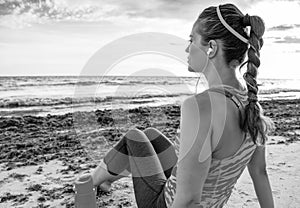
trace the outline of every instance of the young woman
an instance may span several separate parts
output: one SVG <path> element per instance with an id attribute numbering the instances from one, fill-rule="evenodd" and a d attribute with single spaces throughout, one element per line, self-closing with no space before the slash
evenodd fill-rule
<path id="1" fill-rule="evenodd" d="M 180 137 L 174 144 L 156 128 L 149 128 L 143 131 L 136 129 L 129 130 L 119 142 L 106 154 L 101 163 L 92 174 L 94 185 L 104 189 L 108 188 L 113 181 L 131 173 L 136 201 L 139 208 L 153 207 L 157 208 L 210 207 L 220 208 L 224 206 L 230 197 L 232 190 L 240 175 L 247 165 L 261 208 L 274 208 L 272 193 L 266 170 L 265 153 L 265 145 L 266 135 L 272 124 L 263 116 L 257 97 L 258 88 L 256 83 L 257 69 L 260 64 L 259 53 L 263 43 L 262 37 L 265 29 L 263 21 L 260 17 L 245 15 L 233 4 L 226 4 L 216 7 L 210 7 L 205 9 L 193 25 L 190 43 L 186 50 L 189 55 L 189 71 L 204 73 L 210 88 L 204 92 L 188 97 L 183 103 L 181 109 Z M 244 77 L 248 89 L 245 89 L 236 76 L 235 70 L 242 64 L 246 54 L 248 55 L 247 70 Z M 246 33 L 249 25 L 251 34 Z"/>

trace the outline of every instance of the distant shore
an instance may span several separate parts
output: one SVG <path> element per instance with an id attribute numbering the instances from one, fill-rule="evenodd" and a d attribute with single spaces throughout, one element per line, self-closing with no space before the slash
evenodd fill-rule
<path id="1" fill-rule="evenodd" d="M 114 144 L 132 127 L 136 127 L 142 130 L 148 127 L 155 127 L 172 140 L 179 126 L 180 116 L 180 105 L 164 105 L 157 107 L 143 107 L 127 110 L 120 109 L 70 113 L 62 115 L 32 116 L 26 116 L 0 117 L 0 144 L 1 148 L 0 161 L 0 207 L 38 207 L 42 204 L 51 207 L 74 207 L 73 180 L 80 172 L 94 168 L 109 148 Z M 279 155 L 268 155 L 269 158 L 276 157 L 270 163 L 272 169 L 268 170 L 273 179 L 280 177 L 287 181 L 291 175 L 286 177 L 285 166 L 291 160 L 284 162 L 288 157 L 297 158 L 300 137 L 300 99 L 290 99 L 286 100 L 272 100 L 260 102 L 266 115 L 272 118 L 277 128 L 270 136 L 268 143 L 271 153 Z M 99 193 L 98 200 L 99 207 L 135 207 L 132 185 L 129 178 L 124 178 L 114 184 L 111 193 Z M 248 198 L 253 195 L 249 194 L 238 184 L 230 203 L 243 204 L 248 207 L 258 203 L 254 199 L 247 202 Z M 274 193 L 279 205 L 284 205 L 283 196 L 287 196 L 294 207 L 300 207 L 300 198 L 280 190 Z M 285 189 L 290 190 L 294 183 L 287 183 Z M 273 163 L 282 158 L 284 165 Z M 248 184 L 247 176 L 240 184 Z M 297 167 L 294 163 L 290 167 Z M 299 177 L 293 176 L 298 181 Z M 293 152 L 285 152 L 289 149 Z M 240 197 L 244 192 L 244 197 Z"/>

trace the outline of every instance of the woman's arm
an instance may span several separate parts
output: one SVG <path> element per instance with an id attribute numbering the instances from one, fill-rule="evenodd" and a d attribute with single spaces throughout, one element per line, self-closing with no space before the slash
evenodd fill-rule
<path id="1" fill-rule="evenodd" d="M 180 127 L 181 131 L 180 136 L 180 143 L 179 156 L 177 170 L 176 192 L 173 203 L 171 207 L 176 208 L 196 207 L 196 204 L 200 202 L 203 185 L 207 176 L 211 161 L 211 156 L 210 151 L 204 151 L 208 153 L 200 164 L 199 159 L 199 155 L 205 142 L 205 149 L 210 149 L 210 145 L 211 136 L 209 131 L 211 123 L 211 110 L 209 99 L 204 96 L 197 104 L 195 97 L 190 97 L 183 102 L 181 110 L 181 120 Z M 209 138 L 209 143 L 204 141 Z"/>
<path id="2" fill-rule="evenodd" d="M 265 148 L 265 146 L 258 146 L 255 151 L 249 164 L 248 165 L 248 170 L 252 179 L 257 197 L 261 208 L 274 208 L 274 203 L 271 188 L 266 169 Z"/>

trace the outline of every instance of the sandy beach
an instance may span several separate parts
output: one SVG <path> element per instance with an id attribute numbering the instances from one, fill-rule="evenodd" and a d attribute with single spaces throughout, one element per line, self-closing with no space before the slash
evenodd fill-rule
<path id="1" fill-rule="evenodd" d="M 0 160 L 0 208 L 13 207 L 74 207 L 74 200 L 73 181 L 81 172 L 94 169 L 107 150 L 113 145 L 132 127 L 136 127 L 142 130 L 148 127 L 156 127 L 172 140 L 179 126 L 180 116 L 180 105 L 164 105 L 157 107 L 142 107 L 129 110 L 118 109 L 114 110 L 100 110 L 88 112 L 79 112 L 60 115 L 49 115 L 41 117 L 34 116 L 0 117 L 0 145 L 1 149 Z M 262 101 L 261 104 L 265 111 L 265 115 L 270 116 L 276 124 L 276 130 L 270 135 L 267 147 L 267 157 L 268 171 L 272 187 L 276 207 L 293 208 L 300 208 L 300 199 L 299 195 L 300 189 L 300 165 L 298 161 L 300 148 L 300 114 L 299 109 L 300 99 L 280 100 Z M 99 207 L 125 207 L 136 208 L 131 178 L 127 177 L 114 183 L 109 193 L 98 192 L 97 201 Z M 238 182 L 230 199 L 227 207 L 236 208 L 255 208 L 259 206 L 247 169 Z"/>

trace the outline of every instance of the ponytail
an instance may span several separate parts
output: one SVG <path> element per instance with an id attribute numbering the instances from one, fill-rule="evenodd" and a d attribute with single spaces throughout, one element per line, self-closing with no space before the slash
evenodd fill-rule
<path id="1" fill-rule="evenodd" d="M 250 48 L 248 49 L 248 53 L 247 70 L 243 76 L 246 82 L 247 87 L 248 91 L 248 103 L 245 108 L 245 119 L 243 125 L 243 130 L 248 133 L 249 133 L 254 143 L 258 143 L 257 142 L 258 137 L 260 137 L 260 143 L 264 145 L 267 139 L 267 135 L 268 131 L 272 129 L 272 121 L 268 118 L 263 116 L 262 109 L 258 102 L 258 98 L 257 96 L 258 92 L 258 88 L 256 79 L 257 75 L 257 70 L 260 65 L 260 50 L 263 45 L 263 41 L 262 37 L 265 30 L 265 26 L 263 21 L 260 17 L 256 16 L 249 16 L 247 13 L 242 19 L 242 23 L 244 27 L 251 26 L 250 36 L 249 40 Z"/>

